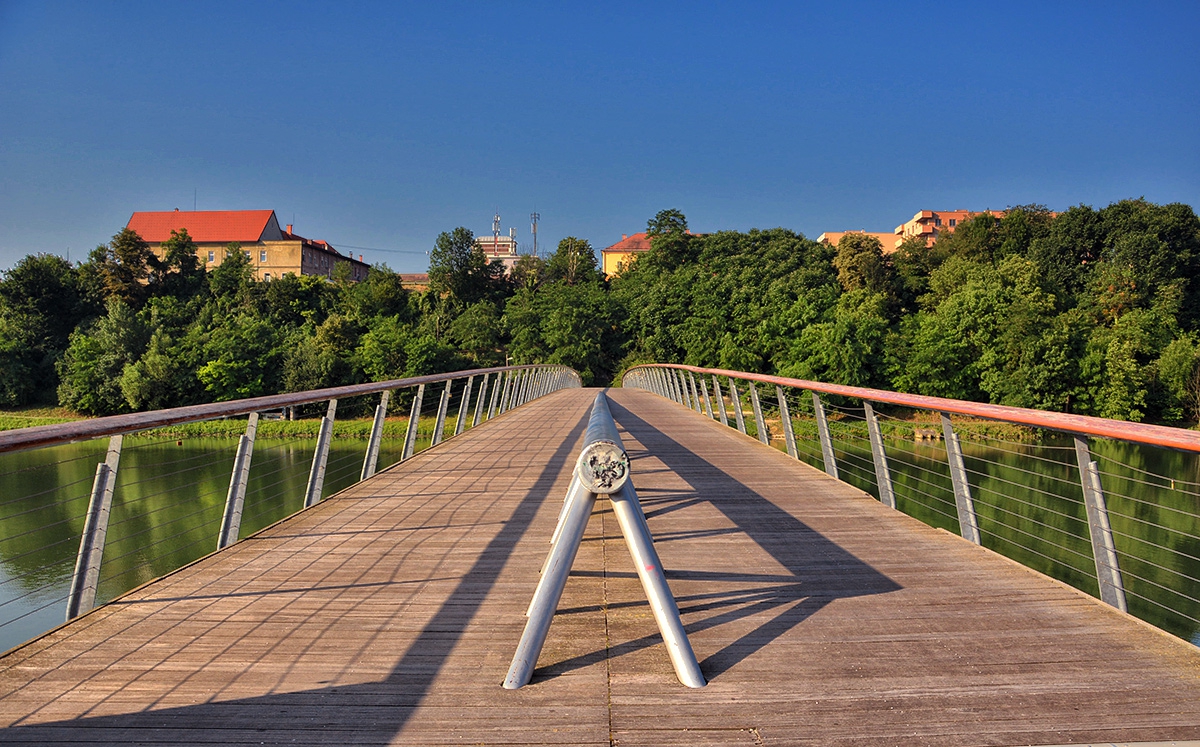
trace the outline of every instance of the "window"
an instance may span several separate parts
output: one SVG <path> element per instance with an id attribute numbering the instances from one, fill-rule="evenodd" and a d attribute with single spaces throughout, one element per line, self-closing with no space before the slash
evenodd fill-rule
<path id="1" fill-rule="evenodd" d="M 208 262 L 211 262 L 210 263 L 215 261 L 215 252 L 213 251 L 209 251 L 208 254 Z"/>
<path id="2" fill-rule="evenodd" d="M 956 226 L 956 219 L 949 219 L 949 226 L 952 228 Z"/>
<path id="3" fill-rule="evenodd" d="M 250 250 L 243 250 L 243 255 L 244 253 L 245 258 L 249 260 L 251 256 Z"/>
<path id="4" fill-rule="evenodd" d="M 935 220 L 935 225 L 939 227 L 942 225 L 942 221 L 940 218 L 936 219 Z"/>
<path id="5" fill-rule="evenodd" d="M 264 281 L 270 281 L 271 279 L 271 274 L 269 273 L 265 273 L 264 276 Z"/>
<path id="6" fill-rule="evenodd" d="M 262 262 L 266 262 L 267 260 L 267 251 L 265 250 L 260 250 L 260 254 L 259 261 Z"/>

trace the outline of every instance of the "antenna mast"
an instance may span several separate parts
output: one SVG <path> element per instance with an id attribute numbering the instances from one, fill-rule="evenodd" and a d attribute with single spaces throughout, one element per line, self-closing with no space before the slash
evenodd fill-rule
<path id="1" fill-rule="evenodd" d="M 497 253 L 499 250 L 499 240 L 501 220 L 498 210 L 494 215 L 493 224 L 493 253 Z"/>
<path id="2" fill-rule="evenodd" d="M 538 245 L 537 240 L 538 226 L 538 222 L 540 218 L 540 214 L 535 211 L 530 214 L 531 224 L 531 230 L 533 238 L 533 255 L 538 257 Z"/>

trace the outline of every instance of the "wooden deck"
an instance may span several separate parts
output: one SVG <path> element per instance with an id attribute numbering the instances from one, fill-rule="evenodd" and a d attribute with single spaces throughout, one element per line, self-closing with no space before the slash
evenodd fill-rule
<path id="1" fill-rule="evenodd" d="M 532 684 L 516 692 L 501 689 L 596 390 L 559 392 L 513 411 L 239 544 L 134 592 L 0 659 L 0 741 L 7 743 L 260 744 L 815 744 L 1026 745 L 1200 739 L 1200 651 L 994 554 L 906 517 L 798 462 L 651 394 L 613 389 L 611 405 L 634 465 L 633 477 L 708 686 L 694 691 L 676 682 L 607 502 L 598 503 Z"/>

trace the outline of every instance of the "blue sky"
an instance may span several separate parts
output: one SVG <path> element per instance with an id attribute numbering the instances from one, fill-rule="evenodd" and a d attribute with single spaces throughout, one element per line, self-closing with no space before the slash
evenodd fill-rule
<path id="1" fill-rule="evenodd" d="M 784 226 L 814 237 L 826 230 L 890 230 L 920 209 L 981 209 L 1040 202 L 1054 209 L 1142 196 L 1156 202 L 1200 204 L 1200 2 L 820 3 L 165 3 L 65 3 L 0 0 L 0 269 L 33 252 L 69 253 L 74 261 L 121 229 L 134 210 L 271 208 L 297 231 L 406 272 L 424 271 L 435 235 L 460 225 L 489 234 L 494 211 L 528 243 L 530 211 L 539 211 L 542 247 L 574 234 L 601 248 L 641 229 L 660 208 L 681 208 L 696 231 Z"/>

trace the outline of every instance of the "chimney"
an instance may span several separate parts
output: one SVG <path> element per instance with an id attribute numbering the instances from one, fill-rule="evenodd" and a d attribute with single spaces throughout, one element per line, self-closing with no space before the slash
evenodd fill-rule
<path id="1" fill-rule="evenodd" d="M 287 233 L 291 234 L 293 230 L 293 224 L 287 224 L 286 229 Z"/>
<path id="2" fill-rule="evenodd" d="M 175 212 L 179 212 L 179 208 L 175 208 L 174 211 Z"/>
<path id="3" fill-rule="evenodd" d="M 359 261 L 361 262 L 365 261 L 363 259 L 363 255 L 361 254 L 359 254 Z"/>
<path id="4" fill-rule="evenodd" d="M 628 237 L 627 235 L 623 233 L 622 236 L 622 240 L 626 240 Z"/>

